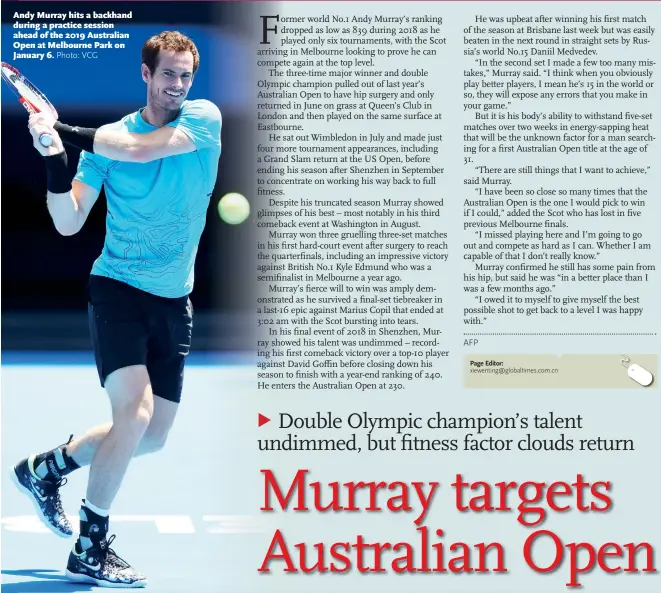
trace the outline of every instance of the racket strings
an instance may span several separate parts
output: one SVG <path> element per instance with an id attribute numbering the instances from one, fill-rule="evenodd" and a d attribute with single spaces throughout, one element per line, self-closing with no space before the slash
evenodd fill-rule
<path id="1" fill-rule="evenodd" d="M 29 113 L 48 112 L 57 120 L 57 113 L 55 109 L 44 95 L 37 88 L 14 69 L 3 64 L 2 71 L 2 76 L 9 84 L 19 96 L 20 101 Z"/>
<path id="2" fill-rule="evenodd" d="M 49 114 L 54 120 L 58 120 L 58 114 L 54 107 L 42 92 L 36 87 L 15 68 L 8 64 L 2 61 L 1 68 L 1 74 L 3 79 L 17 96 L 20 102 L 30 114 L 41 113 Z M 40 143 L 46 147 L 50 146 L 53 140 L 51 134 L 43 133 L 39 138 Z"/>

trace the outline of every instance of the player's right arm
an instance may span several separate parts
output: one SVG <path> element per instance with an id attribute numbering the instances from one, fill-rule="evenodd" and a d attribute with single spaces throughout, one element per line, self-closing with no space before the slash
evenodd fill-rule
<path id="1" fill-rule="evenodd" d="M 46 167 L 47 177 L 47 207 L 56 229 L 62 235 L 69 236 L 77 233 L 83 226 L 91 209 L 98 198 L 100 191 L 100 184 L 91 182 L 89 184 L 79 180 L 72 180 L 68 168 L 67 154 L 60 138 L 56 131 L 49 126 L 42 124 L 35 125 L 30 122 L 29 129 L 33 139 L 33 144 L 43 158 Z M 44 147 L 39 140 L 40 136 L 45 133 L 51 134 L 53 141 L 50 147 Z"/>
<path id="2" fill-rule="evenodd" d="M 80 231 L 84 224 L 92 207 L 98 198 L 100 191 L 79 181 L 74 180 L 70 191 L 62 193 L 47 192 L 47 206 L 57 232 L 65 236 L 73 235 Z"/>

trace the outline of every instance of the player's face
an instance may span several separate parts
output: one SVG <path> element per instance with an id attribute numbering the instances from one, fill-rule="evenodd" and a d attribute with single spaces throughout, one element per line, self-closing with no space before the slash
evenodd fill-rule
<path id="1" fill-rule="evenodd" d="M 145 72 L 149 98 L 155 105 L 167 111 L 178 109 L 187 96 L 193 81 L 193 54 L 189 52 L 179 52 L 160 50 L 156 67 L 153 73 Z"/>

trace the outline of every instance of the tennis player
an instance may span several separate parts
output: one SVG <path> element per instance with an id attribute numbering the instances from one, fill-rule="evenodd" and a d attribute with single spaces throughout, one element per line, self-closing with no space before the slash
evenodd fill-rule
<path id="1" fill-rule="evenodd" d="M 80 533 L 70 554 L 66 572 L 70 579 L 111 587 L 145 587 L 146 579 L 109 548 L 114 536 L 108 537 L 110 508 L 133 456 L 161 450 L 176 417 L 182 391 L 185 358 L 191 347 L 193 309 L 189 298 L 194 282 L 194 263 L 216 179 L 221 147 L 221 114 L 217 107 L 207 100 L 186 100 L 199 64 L 199 53 L 193 42 L 181 33 L 166 31 L 149 39 L 142 49 L 142 77 L 147 86 L 147 105 L 115 123 L 96 129 L 71 127 L 38 114 L 30 116 L 29 127 L 36 148 L 43 157 L 47 174 L 47 205 L 56 229 L 63 235 L 73 235 L 81 229 L 103 186 L 107 202 L 106 238 L 102 253 L 93 264 L 88 286 L 89 325 L 100 381 L 110 398 L 112 423 L 94 428 L 67 443 L 19 462 L 13 470 L 19 487 L 32 498 L 42 520 L 56 534 L 71 538 L 74 530 L 63 512 L 59 491 L 72 471 L 90 464 L 88 487 L 80 512 Z M 65 144 L 82 150 L 74 180 L 68 172 Z M 43 148 L 38 138 L 45 133 L 53 136 L 52 146 Z"/>

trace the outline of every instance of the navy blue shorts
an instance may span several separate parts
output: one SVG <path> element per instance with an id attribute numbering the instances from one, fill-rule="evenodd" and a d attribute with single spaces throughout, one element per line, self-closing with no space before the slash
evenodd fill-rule
<path id="1" fill-rule="evenodd" d="M 190 351 L 192 335 L 193 315 L 192 305 L 188 297 L 168 298 L 156 296 L 119 281 L 91 274 L 88 285 L 88 313 L 91 339 L 100 380 L 103 387 L 107 377 L 116 370 L 132 365 L 145 365 L 148 371 L 154 395 L 176 403 L 180 401 L 182 391 L 185 359 Z"/>

